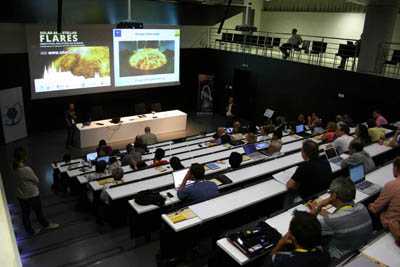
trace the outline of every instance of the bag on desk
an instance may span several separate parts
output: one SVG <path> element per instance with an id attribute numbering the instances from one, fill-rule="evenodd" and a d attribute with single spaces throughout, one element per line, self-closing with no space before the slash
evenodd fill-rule
<path id="1" fill-rule="evenodd" d="M 154 205 L 159 206 L 161 207 L 165 205 L 165 200 L 160 194 L 160 193 L 152 191 L 153 190 L 143 190 L 138 193 L 135 199 L 135 203 L 142 206 L 150 205 Z"/>

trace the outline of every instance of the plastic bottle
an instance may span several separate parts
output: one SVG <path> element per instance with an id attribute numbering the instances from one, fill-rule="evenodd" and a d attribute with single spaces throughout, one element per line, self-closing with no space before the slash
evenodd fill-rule
<path id="1" fill-rule="evenodd" d="M 379 140 L 379 145 L 383 145 L 385 140 L 385 135 L 386 134 L 382 133 Z"/>

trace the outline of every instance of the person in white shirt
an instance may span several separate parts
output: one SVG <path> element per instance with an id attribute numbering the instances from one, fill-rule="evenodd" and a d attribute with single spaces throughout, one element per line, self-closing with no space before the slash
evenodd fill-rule
<path id="1" fill-rule="evenodd" d="M 351 136 L 349 136 L 350 130 L 349 126 L 345 125 L 339 125 L 336 131 L 336 135 L 337 137 L 334 142 L 330 145 L 328 145 L 328 147 L 332 147 L 333 146 L 337 151 L 339 155 L 343 153 L 348 152 L 348 148 L 350 143 L 354 138 Z"/>
<path id="2" fill-rule="evenodd" d="M 236 105 L 234 103 L 234 98 L 232 97 L 231 96 L 228 100 L 228 104 L 226 108 L 226 114 L 227 118 L 226 127 L 231 127 L 234 119 L 237 115 Z"/>
<path id="3" fill-rule="evenodd" d="M 300 35 L 297 34 L 297 29 L 293 28 L 295 29 L 292 29 L 292 36 L 288 39 L 287 43 L 283 44 L 280 48 L 280 49 L 283 54 L 283 58 L 286 59 L 289 57 L 290 53 L 289 51 L 293 48 L 298 48 L 299 46 L 303 41 Z"/>
<path id="4" fill-rule="evenodd" d="M 125 182 L 123 180 L 124 172 L 122 168 L 120 167 L 115 167 L 112 171 L 112 176 L 114 180 L 112 183 L 108 183 L 104 185 L 100 195 L 101 200 L 104 201 L 105 204 L 109 205 L 110 203 L 109 195 L 107 194 L 106 190 L 110 188 L 112 185 L 121 183 Z"/>
<path id="5" fill-rule="evenodd" d="M 283 151 L 282 153 L 281 151 L 282 145 L 280 141 L 281 140 L 272 140 L 270 143 L 270 145 L 268 151 L 268 157 L 278 157 L 284 155 Z"/>

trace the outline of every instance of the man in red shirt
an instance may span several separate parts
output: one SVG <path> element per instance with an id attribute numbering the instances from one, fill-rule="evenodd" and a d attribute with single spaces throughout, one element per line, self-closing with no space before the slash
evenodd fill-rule
<path id="1" fill-rule="evenodd" d="M 155 152 L 155 155 L 154 160 L 152 164 L 148 166 L 149 168 L 151 167 L 160 166 L 158 165 L 168 164 L 168 161 L 166 160 L 162 160 L 162 159 L 165 155 L 165 151 L 163 149 L 159 148 L 157 148 Z"/>

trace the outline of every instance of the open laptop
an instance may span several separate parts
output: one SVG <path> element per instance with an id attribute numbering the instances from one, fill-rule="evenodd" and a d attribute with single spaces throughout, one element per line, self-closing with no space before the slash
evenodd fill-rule
<path id="1" fill-rule="evenodd" d="M 258 152 L 255 144 L 247 144 L 249 145 L 245 145 L 243 148 L 247 156 L 251 158 L 253 160 L 258 160 L 266 158 L 264 157 L 266 156 L 259 152 Z"/>
<path id="2" fill-rule="evenodd" d="M 104 160 L 108 165 L 109 163 L 109 158 L 111 157 L 108 156 L 103 157 L 97 158 L 97 162 L 98 161 Z"/>
<path id="3" fill-rule="evenodd" d="M 233 129 L 231 126 L 230 128 L 226 128 L 226 132 L 227 134 L 231 134 L 233 130 Z"/>
<path id="4" fill-rule="evenodd" d="M 310 134 L 306 133 L 305 130 L 304 125 L 302 124 L 298 125 L 296 127 L 296 135 L 298 135 L 304 137 L 310 136 Z"/>
<path id="5" fill-rule="evenodd" d="M 269 144 L 265 142 L 260 143 L 256 144 L 256 147 L 258 150 L 265 149 L 269 147 Z"/>
<path id="6" fill-rule="evenodd" d="M 184 178 L 189 170 L 189 168 L 184 169 L 180 170 L 179 170 L 172 173 L 173 180 L 175 189 L 178 190 L 178 189 L 181 185 L 184 179 Z M 188 185 L 194 183 L 194 181 L 192 180 L 188 180 L 186 183 L 186 185 Z"/>
<path id="7" fill-rule="evenodd" d="M 363 163 L 358 165 L 354 166 L 349 169 L 350 174 L 350 178 L 353 182 L 358 190 L 368 195 L 370 195 L 380 190 L 381 187 L 378 185 L 365 180 L 365 174 L 364 167 Z"/>
<path id="8" fill-rule="evenodd" d="M 98 153 L 96 152 L 92 152 L 94 153 L 88 153 L 86 156 L 87 162 L 90 162 L 95 161 L 98 155 Z"/>
<path id="9" fill-rule="evenodd" d="M 329 147 L 331 148 L 325 149 L 325 154 L 327 158 L 328 161 L 335 164 L 339 165 L 343 159 L 343 158 L 338 155 L 336 149 L 333 147 Z"/>

